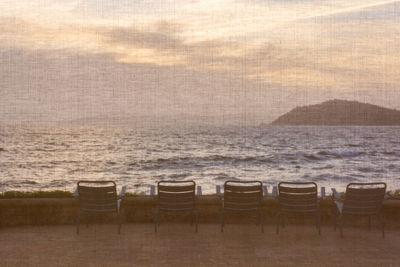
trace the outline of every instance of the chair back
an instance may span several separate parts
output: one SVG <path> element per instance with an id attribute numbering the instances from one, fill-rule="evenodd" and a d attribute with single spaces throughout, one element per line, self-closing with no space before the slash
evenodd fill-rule
<path id="1" fill-rule="evenodd" d="M 312 182 L 280 182 L 278 185 L 279 194 L 278 198 L 281 212 L 302 213 L 310 213 L 318 211 L 318 188 L 316 183 Z"/>
<path id="2" fill-rule="evenodd" d="M 193 181 L 160 181 L 157 186 L 158 196 L 158 209 L 162 211 L 187 211 L 194 210 L 195 206 L 195 193 L 196 183 Z"/>
<path id="3" fill-rule="evenodd" d="M 240 211 L 250 211 L 259 210 L 261 206 L 261 201 L 263 193 L 262 185 L 262 181 L 235 181 L 229 180 L 224 183 L 224 199 L 223 206 L 225 210 Z"/>
<path id="4" fill-rule="evenodd" d="M 386 193 L 386 183 L 380 182 L 378 183 L 351 183 L 347 185 L 343 207 L 343 213 L 347 214 L 362 215 L 370 215 L 379 213 Z"/>
<path id="5" fill-rule="evenodd" d="M 117 198 L 116 185 L 114 181 L 79 181 L 77 185 L 78 191 L 78 197 L 80 204 L 80 208 L 82 211 L 103 213 L 110 212 L 118 212 L 117 202 Z"/>

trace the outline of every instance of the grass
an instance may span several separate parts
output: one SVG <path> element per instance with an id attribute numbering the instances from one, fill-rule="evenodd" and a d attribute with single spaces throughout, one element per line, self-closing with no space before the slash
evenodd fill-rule
<path id="1" fill-rule="evenodd" d="M 73 193 L 69 191 L 57 190 L 53 190 L 55 191 L 8 191 L 1 193 L 0 194 L 0 199 L 14 199 L 33 198 L 71 198 L 73 197 Z M 134 197 L 140 195 L 136 193 L 132 193 L 127 192 L 125 195 L 127 197 Z"/>
<path id="2" fill-rule="evenodd" d="M 387 193 L 389 197 L 389 199 L 400 200 L 400 189 L 392 191 L 388 191 Z"/>
<path id="3" fill-rule="evenodd" d="M 53 191 L 10 191 L 4 192 L 0 194 L 0 199 L 6 199 L 25 198 L 70 198 L 74 197 L 72 192 L 59 190 L 55 190 Z"/>

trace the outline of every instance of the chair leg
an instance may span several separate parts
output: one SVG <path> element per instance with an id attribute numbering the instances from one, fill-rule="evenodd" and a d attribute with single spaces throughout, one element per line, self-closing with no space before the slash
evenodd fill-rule
<path id="1" fill-rule="evenodd" d="M 79 234 L 79 229 L 80 231 L 79 227 L 80 229 L 80 211 L 78 211 L 76 221 L 76 233 Z"/>
<path id="2" fill-rule="evenodd" d="M 194 213 L 195 219 L 195 231 L 197 234 L 198 230 L 198 216 L 197 212 Z"/>
<path id="3" fill-rule="evenodd" d="M 342 230 L 343 226 L 343 215 L 340 215 L 339 218 L 339 223 L 340 233 L 340 237 L 343 238 L 343 228 Z"/>
<path id="4" fill-rule="evenodd" d="M 368 231 L 371 231 L 371 217 L 369 214 L 368 219 Z"/>
<path id="5" fill-rule="evenodd" d="M 158 210 L 155 214 L 154 221 L 154 229 L 157 234 L 158 226 L 158 219 L 159 215 Z"/>
<path id="6" fill-rule="evenodd" d="M 276 229 L 276 234 L 279 234 L 280 218 L 280 214 L 279 212 L 276 216 L 276 220 L 277 224 Z"/>
<path id="7" fill-rule="evenodd" d="M 337 217 L 338 213 L 336 209 L 334 211 L 333 222 L 334 226 L 334 230 L 336 233 L 337 223 Z"/>
<path id="8" fill-rule="evenodd" d="M 321 234 L 321 221 L 320 214 L 318 211 L 317 216 L 317 222 L 318 232 L 320 236 Z"/>
<path id="9" fill-rule="evenodd" d="M 260 217 L 261 223 L 260 221 L 261 225 L 261 232 L 264 233 L 264 215 L 261 211 L 260 213 Z"/>
<path id="10" fill-rule="evenodd" d="M 385 228 L 384 230 L 385 226 L 385 222 L 383 216 L 380 214 L 378 215 L 381 223 L 382 233 L 382 238 L 385 238 L 385 230 L 384 232 Z"/>
<path id="11" fill-rule="evenodd" d="M 122 223 L 120 211 L 118 211 L 118 234 L 120 234 L 121 230 L 121 223 L 122 225 L 121 221 Z"/>
<path id="12" fill-rule="evenodd" d="M 221 217 L 221 233 L 223 233 L 224 229 L 224 211 L 222 208 Z"/>

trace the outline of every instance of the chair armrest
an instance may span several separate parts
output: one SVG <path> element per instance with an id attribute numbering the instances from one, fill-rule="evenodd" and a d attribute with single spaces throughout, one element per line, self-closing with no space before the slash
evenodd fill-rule
<path id="1" fill-rule="evenodd" d="M 121 198 L 117 200 L 117 204 L 118 212 L 120 212 L 121 208 L 121 203 L 122 205 L 123 199 Z"/>
<path id="2" fill-rule="evenodd" d="M 335 188 L 331 188 L 332 192 L 333 199 L 336 200 L 342 200 L 342 198 L 341 198 L 339 193 L 337 192 Z"/>
<path id="3" fill-rule="evenodd" d="M 121 209 L 121 205 L 125 197 L 126 191 L 126 186 L 123 186 L 121 189 L 119 199 L 118 197 L 117 202 L 118 211 L 119 213 Z"/>
<path id="4" fill-rule="evenodd" d="M 73 197 L 75 198 L 78 198 L 79 194 L 78 192 L 78 188 L 77 187 L 73 193 Z"/>
<path id="5" fill-rule="evenodd" d="M 224 196 L 222 195 L 218 195 L 218 196 L 221 200 L 222 204 L 222 208 L 224 208 Z"/>
<path id="6" fill-rule="evenodd" d="M 120 193 L 120 199 L 123 199 L 125 197 L 126 191 L 127 186 L 126 185 L 122 187 Z"/>

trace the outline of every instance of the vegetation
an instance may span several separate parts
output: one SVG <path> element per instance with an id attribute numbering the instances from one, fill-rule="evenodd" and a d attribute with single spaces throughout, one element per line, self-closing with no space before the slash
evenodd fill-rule
<path id="1" fill-rule="evenodd" d="M 71 198 L 73 197 L 73 193 L 69 191 L 55 190 L 53 191 L 9 191 L 1 193 L 0 194 L 0 199 L 9 199 L 28 198 Z M 126 192 L 125 196 L 128 197 L 134 197 L 139 195 L 135 192 L 131 193 Z"/>
<path id="2" fill-rule="evenodd" d="M 386 108 L 370 104 L 362 103 L 356 101 L 334 100 L 330 100 L 319 104 L 300 107 L 297 107 L 281 116 L 271 123 L 273 125 L 327 125 L 331 126 L 336 125 L 340 126 L 345 125 L 400 125 L 400 111 Z"/>
<path id="3" fill-rule="evenodd" d="M 26 198 L 69 198 L 73 197 L 73 193 L 72 192 L 59 190 L 54 190 L 56 191 L 33 191 L 29 192 L 23 191 L 9 191 L 1 193 L 0 194 L 0 199 L 5 199 Z"/>
<path id="4" fill-rule="evenodd" d="M 389 199 L 391 199 L 400 200 L 400 189 L 392 191 L 388 191 L 387 193 L 389 197 Z"/>

